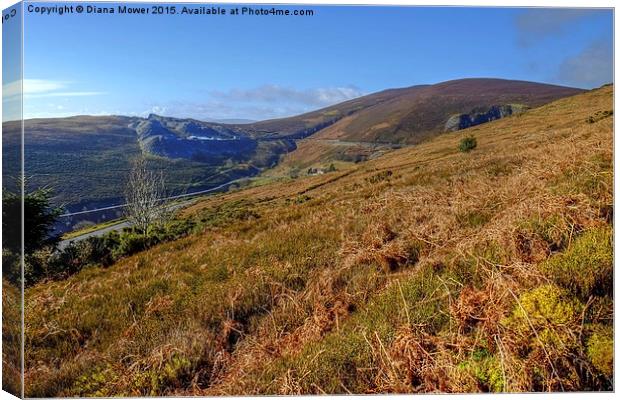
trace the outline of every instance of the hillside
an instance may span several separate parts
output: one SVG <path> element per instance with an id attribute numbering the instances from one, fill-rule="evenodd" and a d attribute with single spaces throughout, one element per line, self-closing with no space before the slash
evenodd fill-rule
<path id="1" fill-rule="evenodd" d="M 317 137 L 324 139 L 333 139 L 375 142 L 401 142 L 411 144 L 419 143 L 434 133 L 445 131 L 445 124 L 453 114 L 470 113 L 475 110 L 510 104 L 521 104 L 536 107 L 560 98 L 577 94 L 583 91 L 579 89 L 529 82 L 498 79 L 462 79 L 420 87 L 416 87 L 403 91 L 392 99 L 367 108 L 351 117 L 343 120 L 322 131 Z"/>
<path id="2" fill-rule="evenodd" d="M 195 233 L 126 258 L 107 268 L 94 265 L 62 281 L 39 283 L 25 291 L 26 396 L 193 395 L 613 390 L 613 227 L 613 86 L 606 86 L 509 117 L 432 139 L 341 171 L 269 184 L 210 197 L 184 211 L 182 217 L 195 222 Z M 413 126 L 438 127 L 441 119 L 403 112 L 396 114 L 403 122 L 363 138 L 378 139 L 391 130 L 401 138 Z M 362 120 L 354 118 L 324 135 L 346 138 Z M 467 153 L 457 150 L 461 138 L 474 135 L 478 147 Z M 365 114 L 367 127 L 379 124 L 379 114 Z M 451 103 L 451 96 L 428 97 L 427 101 Z"/>
<path id="3" fill-rule="evenodd" d="M 408 143 L 418 143 L 433 134 L 444 131 L 445 124 L 452 115 L 469 113 L 475 110 L 514 104 L 522 104 L 535 107 L 563 97 L 574 95 L 584 91 L 580 89 L 531 82 L 496 79 L 472 78 L 451 81 L 430 85 L 420 85 L 404 88 L 387 90 L 355 99 L 299 116 L 258 122 L 237 127 L 254 135 L 303 138 L 318 132 L 317 137 L 324 139 L 336 139 L 363 142 Z"/>
<path id="4" fill-rule="evenodd" d="M 285 155 L 277 172 L 287 173 L 290 169 L 305 169 L 311 166 L 327 165 L 334 161 L 354 162 L 367 159 L 378 152 L 380 155 L 385 149 L 385 144 L 414 145 L 443 132 L 458 129 L 452 121 L 455 117 L 477 115 L 479 116 L 497 108 L 520 109 L 524 107 L 537 107 L 563 97 L 574 95 L 583 92 L 579 89 L 530 82 L 483 78 L 455 80 L 432 85 L 417 86 L 400 90 L 390 98 L 352 114 L 323 129 L 305 141 L 299 142 L 297 151 Z M 499 119 L 504 113 L 491 114 L 490 119 Z"/>
<path id="5" fill-rule="evenodd" d="M 311 135 L 335 123 L 343 118 L 360 111 L 383 103 L 398 97 L 405 93 L 412 93 L 426 86 L 424 85 L 419 85 L 406 88 L 390 89 L 364 96 L 311 112 L 291 117 L 261 121 L 249 124 L 235 125 L 235 128 L 246 132 L 255 137 L 271 138 L 282 137 L 300 139 Z"/>
<path id="6" fill-rule="evenodd" d="M 177 119 L 152 115 L 147 118 L 116 116 L 82 116 L 62 118 L 24 120 L 24 133 L 25 174 L 29 188 L 49 187 L 54 189 L 54 203 L 65 207 L 68 213 L 122 204 L 124 187 L 132 160 L 142 154 L 147 155 L 151 168 L 162 171 L 165 176 L 168 191 L 172 194 L 186 193 L 206 189 L 240 178 L 256 175 L 260 169 L 274 165 L 280 154 L 295 147 L 294 142 L 285 140 L 255 140 L 220 124 L 206 123 L 189 119 Z M 21 138 L 21 124 L 17 121 L 3 123 L 4 180 L 10 183 L 18 173 Z M 70 230 L 73 225 L 84 220 L 100 222 L 120 217 L 121 209 L 62 218 L 56 229 L 60 232 Z"/>

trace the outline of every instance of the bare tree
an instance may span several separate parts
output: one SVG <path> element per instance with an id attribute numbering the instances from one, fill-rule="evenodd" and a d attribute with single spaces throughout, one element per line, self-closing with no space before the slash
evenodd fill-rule
<path id="1" fill-rule="evenodd" d="M 163 173 L 150 170 L 149 171 L 145 157 L 141 156 L 134 160 L 125 189 L 125 195 L 126 203 L 125 214 L 128 221 L 136 228 L 143 233 L 147 234 L 150 227 L 156 224 L 163 223 L 168 213 L 165 200 L 166 194 Z"/>

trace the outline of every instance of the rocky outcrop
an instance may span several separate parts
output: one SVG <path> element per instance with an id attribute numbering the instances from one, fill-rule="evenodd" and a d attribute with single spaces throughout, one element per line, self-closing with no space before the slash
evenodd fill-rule
<path id="1" fill-rule="evenodd" d="M 212 165 L 221 165 L 227 163 L 249 163 L 259 168 L 271 167 L 277 162 L 281 154 L 292 151 L 296 148 L 295 140 L 289 139 L 253 138 L 247 133 L 236 127 L 187 119 L 180 119 L 160 116 L 152 114 L 146 119 L 137 119 L 128 126 L 136 131 L 139 145 L 143 153 L 173 159 L 184 159 Z"/>
<path id="2" fill-rule="evenodd" d="M 445 124 L 444 129 L 446 131 L 456 131 L 505 117 L 523 112 L 529 108 L 525 105 L 519 104 L 510 104 L 506 105 L 494 105 L 485 110 L 476 109 L 467 114 L 458 114 L 451 116 Z"/>
<path id="3" fill-rule="evenodd" d="M 228 159 L 239 160 L 245 158 L 256 149 L 257 145 L 255 140 L 238 134 L 231 129 L 221 126 L 201 123 L 197 121 L 162 117 L 152 114 L 147 119 L 141 120 L 132 126 L 136 131 L 142 152 L 173 159 L 186 159 L 210 163 L 216 163 Z"/>

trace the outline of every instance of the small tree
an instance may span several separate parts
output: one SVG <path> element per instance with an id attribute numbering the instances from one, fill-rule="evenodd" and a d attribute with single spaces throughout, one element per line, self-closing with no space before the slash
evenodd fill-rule
<path id="1" fill-rule="evenodd" d="M 126 202 L 125 213 L 127 219 L 137 230 L 147 235 L 150 227 L 155 224 L 163 222 L 167 214 L 165 198 L 166 196 L 163 173 L 153 171 L 148 169 L 147 162 L 144 157 L 138 157 L 133 163 L 125 189 L 125 198 Z"/>
<path id="2" fill-rule="evenodd" d="M 24 195 L 23 202 L 24 212 L 23 216 L 24 242 L 24 254 L 29 254 L 46 246 L 55 245 L 59 238 L 50 236 L 54 224 L 62 211 L 60 207 L 52 207 L 51 202 L 52 191 L 48 188 L 40 188 Z M 19 195 L 4 189 L 3 194 L 3 219 L 3 240 L 2 247 L 16 253 L 21 253 L 22 202 Z"/>
<path id="3" fill-rule="evenodd" d="M 468 152 L 476 148 L 477 144 L 475 137 L 471 136 L 461 139 L 461 140 L 459 144 L 459 150 L 462 152 Z"/>
<path id="4" fill-rule="evenodd" d="M 48 188 L 40 188 L 24 194 L 23 200 L 19 194 L 3 188 L 2 199 L 2 228 L 3 232 L 2 239 L 2 266 L 3 274 L 11 284 L 18 285 L 21 280 L 22 270 L 21 256 L 22 236 L 22 228 L 24 243 L 24 273 L 27 285 L 45 276 L 47 259 L 46 255 L 50 253 L 59 240 L 58 236 L 52 236 L 53 226 L 62 211 L 61 207 L 55 207 L 51 205 L 52 190 Z M 23 205 L 23 228 L 22 225 L 22 203 Z M 25 179 L 19 184 L 25 186 Z"/>

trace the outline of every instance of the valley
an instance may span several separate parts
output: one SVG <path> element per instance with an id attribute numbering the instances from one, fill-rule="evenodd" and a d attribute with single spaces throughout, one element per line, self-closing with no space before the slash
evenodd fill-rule
<path id="1" fill-rule="evenodd" d="M 153 169 L 163 171 L 169 196 L 202 191 L 243 178 L 251 178 L 258 175 L 294 178 L 306 174 L 309 169 L 327 169 L 333 164 L 339 168 L 349 168 L 357 163 L 378 157 L 396 148 L 418 144 L 441 133 L 473 125 L 463 116 L 456 125 L 449 123 L 457 115 L 473 115 L 481 110 L 509 110 L 515 103 L 522 107 L 536 107 L 553 100 L 583 92 L 578 89 L 528 82 L 493 79 L 464 79 L 432 85 L 424 85 L 382 91 L 294 117 L 246 123 L 220 123 L 151 115 L 145 118 L 118 116 L 80 116 L 64 118 L 24 120 L 25 173 L 28 188 L 48 187 L 54 190 L 54 204 L 64 207 L 67 214 L 82 213 L 62 219 L 56 226 L 56 233 L 70 231 L 79 223 L 98 223 L 121 217 L 122 209 L 89 213 L 85 211 L 123 204 L 124 185 L 131 160 L 139 155 L 145 155 Z M 3 123 L 3 148 L 7 158 L 4 179 L 9 182 L 17 175 L 15 158 L 19 153 L 21 125 L 16 122 Z M 512 113 L 496 111 L 491 117 L 476 117 L 485 122 Z"/>

